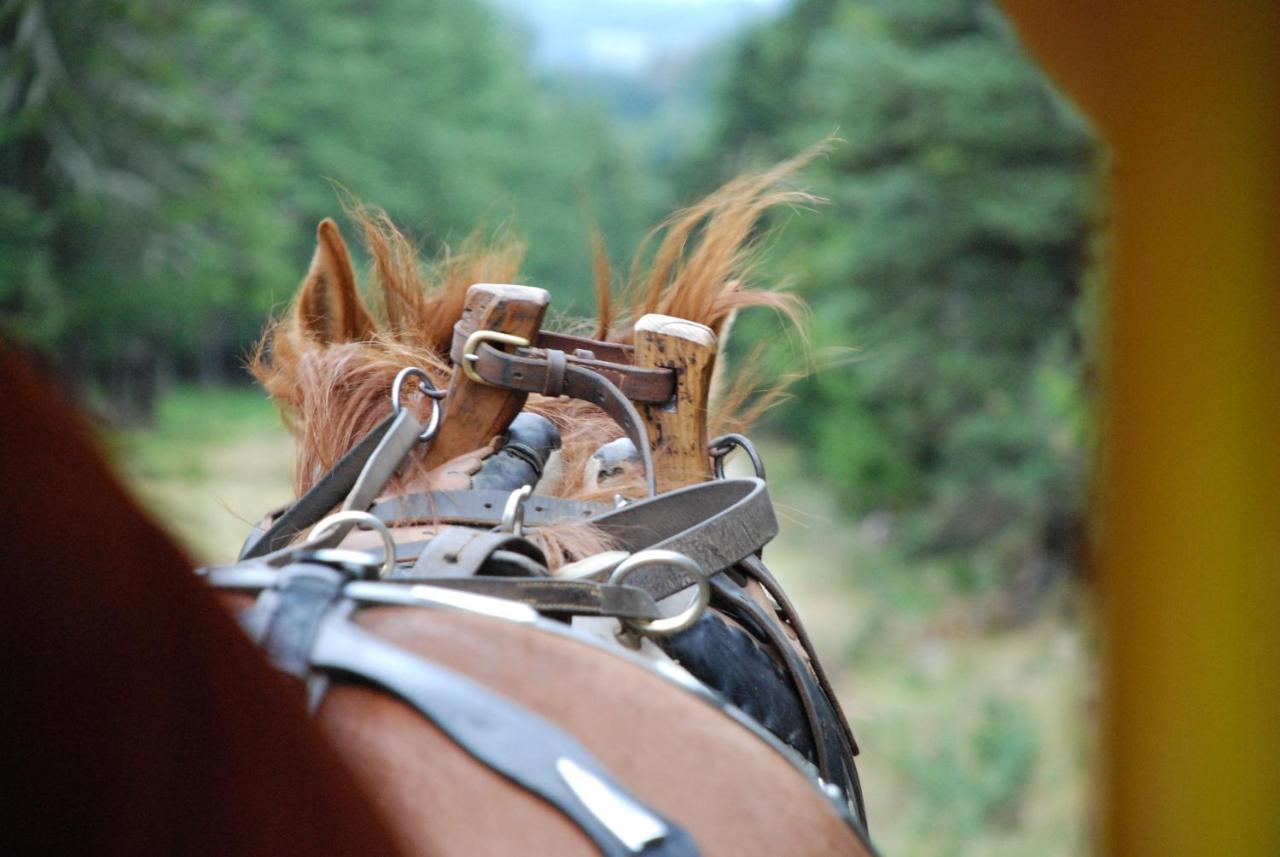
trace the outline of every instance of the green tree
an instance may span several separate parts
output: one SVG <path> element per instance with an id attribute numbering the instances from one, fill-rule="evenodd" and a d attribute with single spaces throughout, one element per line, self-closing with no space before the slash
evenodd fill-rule
<path id="1" fill-rule="evenodd" d="M 0 299 L 6 331 L 53 353 L 68 373 L 106 381 L 113 401 L 141 413 L 160 370 L 216 376 L 234 366 L 272 308 L 289 298 L 304 268 L 318 219 L 338 212 L 342 190 L 386 209 L 432 251 L 484 224 L 507 226 L 530 243 L 526 278 L 557 290 L 559 306 L 590 296 L 589 225 L 597 222 L 611 247 L 632 244 L 649 218 L 648 193 L 630 155 L 595 112 L 572 107 L 544 93 L 525 70 L 525 47 L 480 0 L 225 0 L 197 5 L 172 0 L 13 0 L 0 11 Z"/>
<path id="2" fill-rule="evenodd" d="M 792 154 L 834 131 L 843 139 L 809 174 L 809 185 L 832 202 L 817 213 L 794 218 L 770 258 L 775 268 L 793 278 L 814 307 L 816 348 L 847 347 L 841 360 L 799 385 L 801 405 L 785 412 L 786 427 L 803 438 L 822 471 L 833 475 L 855 512 L 889 512 L 896 546 L 911 555 L 945 558 L 967 579 L 1002 580 L 1019 569 L 1038 582 L 1069 557 L 1080 515 L 1082 472 L 1081 294 L 1087 267 L 1096 157 L 1091 131 L 1024 55 L 1006 22 L 988 0 L 801 0 L 784 18 L 746 39 L 724 92 L 718 150 L 774 158 Z"/>

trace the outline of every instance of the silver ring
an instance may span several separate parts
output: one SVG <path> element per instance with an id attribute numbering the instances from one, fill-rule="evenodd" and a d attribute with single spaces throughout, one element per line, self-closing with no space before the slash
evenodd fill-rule
<path id="1" fill-rule="evenodd" d="M 499 532 L 506 532 L 518 537 L 523 535 L 524 510 L 525 501 L 532 493 L 533 485 L 525 485 L 510 494 L 505 505 L 501 522 L 499 526 Z"/>
<path id="2" fill-rule="evenodd" d="M 391 392 L 392 408 L 393 414 L 399 414 L 403 407 L 401 395 L 404 381 L 411 376 L 418 379 L 417 388 L 421 394 L 432 402 L 432 412 L 427 426 L 419 436 L 419 441 L 429 441 L 438 431 L 441 413 L 439 402 L 446 394 L 435 387 L 429 375 L 419 367 L 404 367 L 395 377 Z"/>
<path id="3" fill-rule="evenodd" d="M 709 603 L 711 590 L 707 575 L 699 564 L 684 554 L 664 549 L 651 549 L 635 553 L 617 566 L 609 577 L 609 584 L 621 585 L 632 572 L 644 567 L 663 566 L 673 567 L 685 572 L 694 578 L 697 589 L 693 602 L 679 613 L 673 616 L 654 620 L 623 618 L 624 623 L 642 635 L 651 636 L 665 636 L 677 633 L 690 627 L 700 619 Z"/>
<path id="4" fill-rule="evenodd" d="M 762 480 L 766 478 L 764 465 L 761 457 L 751 441 L 741 434 L 729 433 L 716 438 L 708 444 L 708 453 L 713 460 L 715 476 L 719 479 L 725 479 L 724 465 L 725 459 L 736 448 L 741 448 L 747 453 L 752 463 L 756 477 Z"/>
<path id="5" fill-rule="evenodd" d="M 316 540 L 339 525 L 349 523 L 366 526 L 378 532 L 383 542 L 384 558 L 378 576 L 384 579 L 390 575 L 396 564 L 395 550 L 396 545 L 388 527 L 382 520 L 368 512 L 355 510 L 339 511 L 324 518 L 313 527 L 306 538 L 306 544 Z"/>

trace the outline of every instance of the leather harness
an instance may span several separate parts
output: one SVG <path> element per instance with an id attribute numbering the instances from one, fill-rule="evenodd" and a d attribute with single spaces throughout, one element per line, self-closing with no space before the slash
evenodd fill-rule
<path id="1" fill-rule="evenodd" d="M 477 531 L 500 523 L 511 492 L 499 490 L 429 491 L 373 502 L 420 436 L 422 427 L 406 408 L 380 422 L 300 499 L 248 536 L 237 565 L 203 571 L 214 586 L 262 591 L 243 621 L 281 670 L 307 680 L 316 705 L 330 675 L 354 676 L 404 699 L 481 762 L 555 806 L 578 825 L 605 854 L 691 855 L 698 852 L 688 835 L 629 795 L 576 741 L 553 725 L 469 679 L 380 640 L 349 621 L 364 572 L 354 565 L 324 561 L 316 550 L 338 545 L 355 524 L 347 523 L 297 545 L 298 536 L 341 503 L 344 510 L 366 511 L 387 525 L 445 524 L 428 540 L 397 543 L 386 586 L 424 583 L 439 597 L 476 598 L 552 617 L 601 616 L 648 622 L 663 616 L 659 602 L 698 581 L 672 566 L 639 568 L 622 583 L 551 577 L 539 549 L 513 533 Z M 858 749 L 814 649 L 789 601 L 757 555 L 778 529 L 763 479 L 717 479 L 654 496 L 654 474 L 644 427 L 631 401 L 661 403 L 673 397 L 674 370 L 635 368 L 629 347 L 543 332 L 532 345 L 508 353 L 482 341 L 472 349 L 460 324 L 452 343 L 455 365 L 469 358 L 471 369 L 487 383 L 515 390 L 583 399 L 603 408 L 631 438 L 644 466 L 650 496 L 621 507 L 533 495 L 524 502 L 525 523 L 533 527 L 569 519 L 590 523 L 627 554 L 662 548 L 684 555 L 711 575 L 713 607 L 693 627 L 658 643 L 668 653 L 813 760 L 830 797 L 862 840 L 866 841 L 862 793 L 851 761 Z M 575 788 L 605 790 L 620 816 L 601 818 Z M 764 588 L 776 610 L 748 597 L 742 586 L 750 580 Z M 374 565 L 386 560 L 382 548 L 362 551 Z M 789 627 L 798 644 L 793 646 L 782 625 Z"/>

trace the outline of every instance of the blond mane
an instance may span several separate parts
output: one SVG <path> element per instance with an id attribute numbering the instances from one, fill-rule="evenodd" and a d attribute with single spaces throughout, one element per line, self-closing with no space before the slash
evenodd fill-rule
<path id="1" fill-rule="evenodd" d="M 383 211 L 363 205 L 347 205 L 347 214 L 359 229 L 371 261 L 367 306 L 361 296 L 338 227 L 328 219 L 320 225 L 315 260 L 290 311 L 271 322 L 250 359 L 250 370 L 278 406 L 296 440 L 295 489 L 301 495 L 387 414 L 389 389 L 396 373 L 405 366 L 421 366 L 442 389 L 448 384 L 451 369 L 448 356 L 454 325 L 461 313 L 468 287 L 477 282 L 517 282 L 525 246 L 505 235 L 487 239 L 477 234 L 430 260 L 422 260 L 414 246 Z M 761 172 L 742 175 L 659 225 L 642 243 L 619 297 L 625 311 L 615 316 L 611 269 L 599 238 L 593 235 L 598 316 L 594 322 L 568 320 L 561 323 L 612 341 L 630 342 L 633 320 L 653 311 L 706 324 L 724 340 L 736 311 L 762 305 L 797 321 L 803 307 L 792 294 L 749 286 L 759 221 L 770 206 L 813 202 L 810 195 L 781 186 L 813 153 Z M 598 499 L 603 490 L 587 478 L 586 461 L 602 445 L 622 435 L 617 426 L 597 408 L 581 401 L 530 396 L 526 407 L 549 418 L 561 430 L 562 444 L 559 484 L 539 488 L 572 499 Z M 763 405 L 745 372 L 736 383 L 713 397 L 708 422 L 712 432 L 740 430 L 780 392 L 780 383 L 764 393 Z M 559 534 L 543 533 L 554 564 L 570 555 L 589 553 L 602 547 L 573 525 Z M 417 453 L 387 490 L 390 494 L 421 490 L 428 476 L 422 455 Z M 633 484 L 612 484 L 603 493 L 642 494 L 639 479 Z"/>

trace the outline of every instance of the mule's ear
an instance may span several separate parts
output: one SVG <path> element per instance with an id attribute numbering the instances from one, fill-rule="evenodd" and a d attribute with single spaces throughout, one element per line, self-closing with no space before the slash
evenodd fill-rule
<path id="1" fill-rule="evenodd" d="M 375 329 L 374 321 L 358 292 L 349 253 L 336 224 L 331 218 L 324 218 L 317 228 L 317 248 L 299 294 L 296 309 L 298 323 L 302 330 L 321 342 L 332 343 L 363 340 L 371 337 Z"/>

